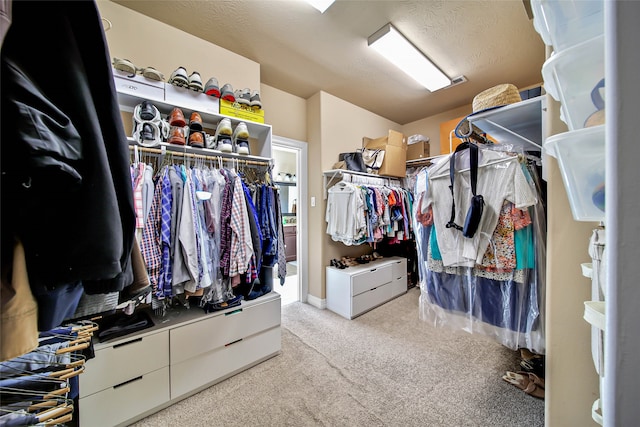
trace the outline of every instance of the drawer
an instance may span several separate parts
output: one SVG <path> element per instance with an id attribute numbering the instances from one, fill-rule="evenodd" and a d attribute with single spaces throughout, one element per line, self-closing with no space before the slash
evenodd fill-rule
<path id="1" fill-rule="evenodd" d="M 386 265 L 377 267 L 373 266 L 366 271 L 354 274 L 351 278 L 352 287 L 351 290 L 354 296 L 386 283 L 391 282 L 392 278 L 392 266 L 388 264 Z"/>
<path id="2" fill-rule="evenodd" d="M 393 296 L 397 296 L 407 292 L 408 288 L 406 275 L 405 275 L 398 278 L 395 278 L 390 285 L 391 285 L 392 289 L 392 294 Z"/>
<path id="3" fill-rule="evenodd" d="M 275 354 L 281 350 L 281 327 L 276 327 L 260 334 L 235 342 L 185 361 L 171 365 L 171 399 L 177 398 L 208 384 L 219 381 L 240 371 L 260 360 Z"/>
<path id="4" fill-rule="evenodd" d="M 165 367 L 135 378 L 123 383 L 94 394 L 79 399 L 79 426 L 103 427 L 111 427 L 122 423 L 161 405 L 169 401 L 169 368 Z"/>
<path id="5" fill-rule="evenodd" d="M 393 288 L 392 283 L 387 283 L 353 297 L 351 315 L 352 318 L 369 310 L 393 298 Z"/>
<path id="6" fill-rule="evenodd" d="M 169 344 L 169 335 L 168 330 L 151 335 L 119 341 L 112 346 L 107 347 L 96 350 L 94 358 L 87 361 L 85 372 L 79 376 L 80 396 L 84 397 L 163 367 L 168 366 L 169 362 L 168 352 Z"/>
<path id="7" fill-rule="evenodd" d="M 404 259 L 398 260 L 394 260 L 391 265 L 393 270 L 392 273 L 392 279 L 396 279 L 402 276 L 406 276 L 407 272 L 406 263 L 406 259 L 402 258 Z"/>
<path id="8" fill-rule="evenodd" d="M 207 317 L 200 321 L 170 330 L 170 356 L 171 364 L 175 364 L 180 362 L 225 346 L 240 339 L 244 338 L 281 324 L 281 309 L 280 298 L 270 301 L 245 307 L 241 306 L 233 310 Z"/>
<path id="9" fill-rule="evenodd" d="M 145 99 L 152 101 L 163 101 L 165 96 L 164 83 L 150 80 L 140 75 L 137 75 L 133 77 L 128 77 L 126 73 L 113 69 L 114 80 L 116 92 Z"/>
<path id="10" fill-rule="evenodd" d="M 187 110 L 196 111 L 202 113 L 219 114 L 219 98 L 209 96 L 201 92 L 196 92 L 189 89 L 166 84 L 164 94 L 166 103 L 178 106 L 187 114 Z M 204 116 L 202 120 L 206 120 Z M 217 125 L 217 123 L 213 123 L 213 125 Z"/>

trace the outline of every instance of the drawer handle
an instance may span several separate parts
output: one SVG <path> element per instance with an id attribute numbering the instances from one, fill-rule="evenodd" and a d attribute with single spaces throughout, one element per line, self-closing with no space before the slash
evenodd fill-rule
<path id="1" fill-rule="evenodd" d="M 225 344 L 225 347 L 227 347 L 239 342 L 241 342 L 243 339 L 242 338 L 231 342 L 227 344 Z"/>
<path id="2" fill-rule="evenodd" d="M 142 338 L 137 338 L 123 343 L 117 344 L 113 346 L 114 349 L 117 348 L 131 344 L 142 341 Z"/>
<path id="3" fill-rule="evenodd" d="M 227 313 L 225 313 L 225 316 L 233 315 L 234 314 L 240 313 L 244 310 L 241 308 L 239 309 L 237 309 Z"/>
<path id="4" fill-rule="evenodd" d="M 117 385 L 113 386 L 114 389 L 121 387 L 125 385 L 142 379 L 143 377 L 144 376 L 139 376 L 137 377 L 132 379 L 124 382 Z"/>
<path id="5" fill-rule="evenodd" d="M 373 268 L 375 269 L 372 269 L 369 271 L 373 272 L 377 271 L 377 268 Z"/>

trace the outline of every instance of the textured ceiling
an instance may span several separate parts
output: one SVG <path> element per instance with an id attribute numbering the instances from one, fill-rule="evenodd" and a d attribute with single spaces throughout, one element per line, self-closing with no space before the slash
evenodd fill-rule
<path id="1" fill-rule="evenodd" d="M 323 14 L 299 0 L 281 1 L 236 0 L 232 1 L 175 0 L 165 1 L 115 0 L 115 2 L 255 61 L 261 65 L 261 81 L 265 84 L 306 99 L 321 90 L 403 125 L 471 102 L 474 96 L 486 88 L 502 83 L 512 83 L 521 88 L 542 82 L 541 69 L 545 56 L 544 44 L 535 31 L 522 0 L 422 1 L 364 1 L 338 0 Z M 389 21 L 452 78 L 464 75 L 468 82 L 432 93 L 423 88 L 367 46 L 367 38 Z"/>

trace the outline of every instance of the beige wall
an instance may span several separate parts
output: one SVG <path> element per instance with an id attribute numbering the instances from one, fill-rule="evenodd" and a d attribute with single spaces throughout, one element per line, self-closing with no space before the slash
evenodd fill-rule
<path id="1" fill-rule="evenodd" d="M 304 99 L 264 84 L 261 84 L 261 99 L 265 113 L 265 123 L 272 125 L 272 134 L 304 142 L 307 142 L 307 118 L 306 111 L 308 102 Z"/>
<path id="2" fill-rule="evenodd" d="M 406 124 L 402 127 L 403 133 L 407 136 L 418 134 L 426 136 L 430 138 L 430 156 L 440 155 L 440 124 L 458 117 L 470 114 L 472 110 L 471 104 L 451 110 L 429 117 L 413 122 Z"/>

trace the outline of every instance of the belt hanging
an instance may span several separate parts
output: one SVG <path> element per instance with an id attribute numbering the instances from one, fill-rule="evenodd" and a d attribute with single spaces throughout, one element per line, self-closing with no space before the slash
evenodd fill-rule
<path id="1" fill-rule="evenodd" d="M 450 221 L 446 224 L 446 228 L 454 228 L 463 232 L 463 228 L 455 223 L 455 215 L 456 217 L 455 208 L 454 186 L 455 166 L 455 159 L 457 153 L 465 149 L 469 148 L 470 152 L 470 167 L 471 185 L 472 195 L 476 196 L 477 175 L 478 167 L 478 147 L 474 144 L 470 142 L 464 142 L 457 147 L 450 159 L 450 179 L 451 185 L 449 186 L 452 196 L 452 204 Z"/>

